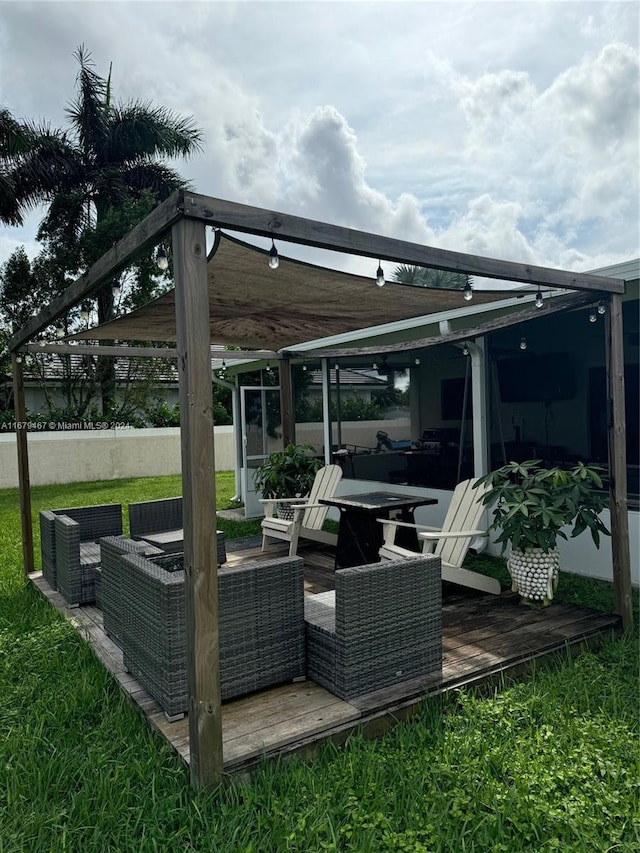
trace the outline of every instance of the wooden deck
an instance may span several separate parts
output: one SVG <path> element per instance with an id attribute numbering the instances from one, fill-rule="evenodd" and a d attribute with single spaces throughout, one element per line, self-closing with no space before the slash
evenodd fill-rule
<path id="1" fill-rule="evenodd" d="M 440 675 L 413 680 L 345 702 L 309 681 L 286 684 L 223 704 L 223 740 L 225 769 L 230 773 L 248 769 L 263 756 L 312 751 L 326 738 L 341 743 L 356 727 L 373 737 L 415 712 L 424 697 L 464 686 L 475 686 L 527 670 L 535 660 L 562 649 L 577 650 L 586 642 L 600 640 L 604 635 L 621 631 L 620 617 L 557 604 L 537 611 L 519 605 L 517 596 L 508 592 L 498 596 L 475 594 L 452 587 L 446 590 L 443 612 L 443 667 Z M 51 588 L 39 572 L 30 576 L 35 587 L 78 629 L 130 699 L 187 764 L 189 760 L 189 739 L 187 719 L 169 722 L 158 705 L 124 668 L 121 650 L 104 634 L 101 611 L 93 606 L 69 608 L 62 596 Z M 305 563 L 305 594 L 312 594 L 333 588 L 333 559 L 330 549 L 314 546 L 299 549 Z M 228 561 L 231 565 L 257 556 L 255 548 L 228 553 Z M 271 552 L 282 553 L 282 546 L 275 545 Z"/>

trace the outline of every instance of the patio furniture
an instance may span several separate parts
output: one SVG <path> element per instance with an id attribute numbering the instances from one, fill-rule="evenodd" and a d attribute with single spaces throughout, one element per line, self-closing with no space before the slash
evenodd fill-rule
<path id="1" fill-rule="evenodd" d="M 305 675 L 303 588 L 303 562 L 301 558 L 282 557 L 276 559 L 248 562 L 236 568 L 218 571 L 218 612 L 221 688 L 221 699 L 225 700 Z M 188 708 L 186 659 L 185 578 L 180 555 L 167 555 L 150 560 L 136 553 L 121 556 L 126 591 L 123 597 L 120 632 L 125 666 L 158 702 L 170 719 L 185 714 Z"/>
<path id="2" fill-rule="evenodd" d="M 432 555 L 411 554 L 411 557 L 337 570 L 335 574 L 335 591 L 309 596 L 305 599 L 305 612 L 308 678 L 342 699 L 348 699 L 388 687 L 407 680 L 440 671 L 442 663 L 441 590 L 440 559 Z"/>
<path id="3" fill-rule="evenodd" d="M 402 520 L 413 523 L 413 510 L 419 506 L 437 504 L 437 499 L 420 495 L 396 494 L 380 491 L 370 493 L 323 498 L 319 502 L 338 508 L 340 512 L 340 521 L 334 567 L 339 568 L 360 565 L 379 561 L 379 550 L 382 544 L 382 530 L 377 522 L 377 515 L 389 516 L 393 513 L 399 513 Z M 406 528 L 404 544 L 415 552 L 419 551 L 416 532 Z"/>
<path id="4" fill-rule="evenodd" d="M 441 529 L 419 524 L 411 524 L 396 520 L 378 519 L 384 530 L 384 541 L 379 552 L 382 560 L 394 560 L 400 557 L 411 556 L 413 552 L 404 546 L 396 543 L 396 533 L 403 528 L 415 530 L 422 543 L 422 552 L 440 557 L 442 564 L 442 580 L 492 594 L 501 594 L 500 582 L 495 579 L 461 567 L 474 537 L 487 537 L 489 532 L 477 528 L 484 509 L 482 500 L 486 487 L 473 488 L 474 481 L 470 479 L 460 482 L 455 489 L 443 525 Z"/>
<path id="5" fill-rule="evenodd" d="M 265 504 L 265 517 L 262 521 L 263 544 L 261 548 L 264 552 L 269 539 L 283 540 L 289 542 L 289 556 L 295 556 L 299 538 L 304 538 L 323 543 L 335 545 L 337 541 L 336 535 L 322 530 L 328 510 L 328 506 L 321 504 L 321 499 L 328 498 L 333 496 L 342 477 L 342 469 L 337 465 L 328 465 L 319 469 L 308 497 L 302 498 L 262 499 L 261 503 Z M 276 517 L 276 508 L 278 504 L 291 506 L 294 514 L 292 520 Z"/>
<path id="6" fill-rule="evenodd" d="M 130 535 L 134 540 L 143 540 L 160 548 L 167 554 L 182 552 L 184 548 L 183 513 L 182 497 L 162 499 L 128 504 Z M 217 559 L 218 565 L 222 565 L 226 560 L 225 538 L 223 531 L 217 531 Z"/>
<path id="7" fill-rule="evenodd" d="M 117 644 L 121 645 L 120 632 L 121 615 L 123 608 L 123 600 L 129 592 L 126 574 L 128 567 L 124 566 L 121 559 L 122 555 L 134 553 L 149 557 L 163 555 L 162 550 L 146 542 L 133 540 L 122 536 L 110 536 L 100 539 L 100 557 L 101 567 L 100 600 L 97 604 L 103 610 L 103 627 L 106 634 Z"/>
<path id="8" fill-rule="evenodd" d="M 99 539 L 104 536 L 122 534 L 122 508 L 119 503 L 93 506 L 46 511 L 40 513 L 41 540 L 43 551 L 43 574 L 49 583 L 60 591 L 70 606 L 93 603 L 96 595 L 97 570 L 100 565 Z"/>

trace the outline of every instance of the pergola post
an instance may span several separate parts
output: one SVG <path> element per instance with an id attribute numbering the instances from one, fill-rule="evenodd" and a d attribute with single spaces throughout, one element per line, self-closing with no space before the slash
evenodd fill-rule
<path id="1" fill-rule="evenodd" d="M 285 448 L 290 444 L 295 444 L 296 440 L 295 408 L 293 398 L 293 391 L 292 370 L 291 361 L 289 357 L 285 355 L 279 361 L 280 408 L 281 414 L 282 436 L 283 447 Z"/>
<path id="2" fill-rule="evenodd" d="M 620 295 L 611 293 L 608 310 L 605 315 L 605 348 L 607 397 L 609 410 L 608 439 L 608 452 L 610 483 L 611 540 L 614 590 L 617 613 L 622 617 L 623 629 L 630 632 L 633 628 L 627 489 L 626 439 L 622 299 Z"/>
<path id="3" fill-rule="evenodd" d="M 208 286 L 205 226 L 201 222 L 183 219 L 172 227 L 181 430 L 187 666 L 189 702 L 190 765 L 192 784 L 211 789 L 221 781 L 223 770 L 222 727 L 219 656 L 215 480 Z"/>
<path id="4" fill-rule="evenodd" d="M 28 574 L 35 569 L 34 560 L 33 537 L 31 510 L 31 500 L 27 440 L 26 411 L 23 374 L 21 357 L 13 353 L 12 358 L 12 369 L 18 464 L 18 477 L 24 573 Z"/>

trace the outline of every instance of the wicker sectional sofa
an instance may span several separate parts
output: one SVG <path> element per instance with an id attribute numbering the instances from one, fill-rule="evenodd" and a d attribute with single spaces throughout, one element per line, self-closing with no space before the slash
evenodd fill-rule
<path id="1" fill-rule="evenodd" d="M 144 540 L 160 548 L 166 553 L 174 553 L 183 552 L 184 548 L 183 515 L 183 501 L 182 496 L 132 503 L 128 505 L 130 532 L 131 538 L 135 540 Z M 225 537 L 223 531 L 217 531 L 217 559 L 218 565 L 222 565 L 226 560 Z"/>
<path id="2" fill-rule="evenodd" d="M 122 534 L 122 508 L 119 503 L 43 511 L 39 515 L 41 542 L 42 568 L 44 577 L 54 589 L 58 589 L 70 605 L 90 604 L 96 600 L 96 582 L 99 576 L 100 556 L 99 540 L 103 537 Z"/>
<path id="3" fill-rule="evenodd" d="M 413 557 L 338 570 L 335 574 L 335 591 L 311 596 L 305 598 L 305 612 L 308 678 L 342 699 L 349 699 L 417 677 L 440 671 L 442 663 L 442 632 L 441 615 L 442 605 L 440 559 L 431 555 L 417 555 Z"/>
<path id="4" fill-rule="evenodd" d="M 244 563 L 241 567 L 220 571 L 218 575 L 219 639 L 222 700 L 226 700 L 305 675 L 303 561 L 299 558 L 282 558 Z M 149 559 L 134 553 L 121 555 L 122 574 L 120 623 L 119 630 L 125 666 L 160 704 L 170 719 L 187 713 L 187 686 L 184 572 L 180 554 Z"/>

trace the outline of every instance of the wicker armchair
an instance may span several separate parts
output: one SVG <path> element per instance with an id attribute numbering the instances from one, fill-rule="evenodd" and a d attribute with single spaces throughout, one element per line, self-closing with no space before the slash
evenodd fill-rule
<path id="1" fill-rule="evenodd" d="M 130 531 L 131 539 L 146 541 L 160 548 L 167 554 L 182 552 L 184 548 L 183 515 L 183 506 L 182 497 L 169 498 L 128 504 Z M 225 538 L 223 531 L 217 531 L 217 557 L 218 565 L 222 565 L 226 560 Z"/>
<path id="2" fill-rule="evenodd" d="M 43 575 L 52 588 L 59 590 L 70 604 L 92 603 L 95 599 L 96 567 L 100 565 L 98 540 L 103 536 L 122 534 L 122 508 L 120 503 L 94 506 L 42 511 L 39 515 Z M 64 524 L 56 524 L 61 517 L 68 519 Z"/>
<path id="3" fill-rule="evenodd" d="M 303 676 L 305 671 L 303 592 L 303 561 L 299 558 L 283 558 L 244 563 L 241 567 L 220 571 L 218 577 L 220 666 L 221 670 L 221 695 L 224 700 Z M 135 554 L 121 556 L 124 572 L 120 634 L 125 666 L 160 704 L 170 720 L 187 712 L 186 631 L 185 618 L 184 573 L 180 556 L 172 555 L 150 560 Z"/>
<path id="4" fill-rule="evenodd" d="M 117 644 L 121 644 L 120 633 L 121 615 L 123 608 L 124 597 L 128 592 L 126 575 L 127 567 L 122 564 L 121 556 L 134 553 L 149 557 L 158 556 L 163 554 L 162 550 L 145 542 L 137 542 L 122 536 L 110 536 L 100 539 L 101 575 L 100 605 L 103 612 L 103 625 L 105 633 Z"/>
<path id="5" fill-rule="evenodd" d="M 441 670 L 442 661 L 441 592 L 440 558 L 428 555 L 415 555 L 415 557 L 338 570 L 335 574 L 335 591 L 306 597 L 305 608 L 308 677 L 342 699 L 348 699 Z"/>

